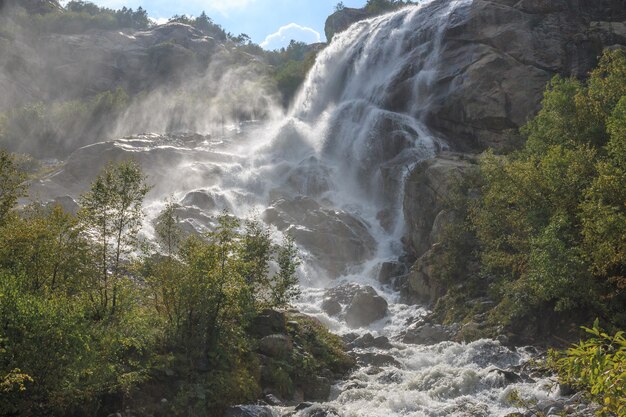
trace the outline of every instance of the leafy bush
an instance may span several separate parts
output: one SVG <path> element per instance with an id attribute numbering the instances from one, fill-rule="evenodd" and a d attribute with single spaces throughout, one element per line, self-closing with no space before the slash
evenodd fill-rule
<path id="1" fill-rule="evenodd" d="M 488 151 L 480 164 L 484 181 L 480 198 L 470 217 L 480 242 L 480 253 L 484 274 L 492 280 L 497 297 L 506 300 L 510 318 L 533 315 L 546 307 L 558 311 L 587 311 L 607 317 L 613 316 L 615 323 L 624 323 L 624 276 L 626 253 L 626 188 L 626 170 L 623 158 L 626 148 L 622 127 L 626 122 L 624 110 L 626 99 L 626 57 L 622 51 L 607 51 L 586 84 L 555 77 L 546 90 L 542 111 L 522 130 L 528 138 L 524 149 L 502 158 Z"/>
<path id="2" fill-rule="evenodd" d="M 606 51 L 586 82 L 557 76 L 548 84 L 540 112 L 520 130 L 527 140 L 522 148 L 507 155 L 497 155 L 491 150 L 481 156 L 478 175 L 467 177 L 454 194 L 449 208 L 462 220 L 451 224 L 444 235 L 438 264 L 434 267 L 435 278 L 450 290 L 437 308 L 438 315 L 448 320 L 473 319 L 473 315 L 485 313 L 485 309 L 473 309 L 467 302 L 478 297 L 492 301 L 495 306 L 488 308 L 492 328 L 503 325 L 514 332 L 537 336 L 540 332 L 551 332 L 558 321 L 563 320 L 569 324 L 580 324 L 599 316 L 618 328 L 626 325 L 626 295 L 623 290 L 626 286 L 626 143 L 626 56 L 623 51 Z M 557 325 L 561 331 L 568 326 L 561 323 Z"/>
<path id="3" fill-rule="evenodd" d="M 621 417 L 626 416 L 626 341 L 623 330 L 611 336 L 600 329 L 598 320 L 596 320 L 592 328 L 582 328 L 593 337 L 575 345 L 563 352 L 551 351 L 548 362 L 548 366 L 558 373 L 560 382 L 586 391 L 590 397 L 598 402 L 602 407 L 599 414 L 605 416 L 615 415 Z"/>

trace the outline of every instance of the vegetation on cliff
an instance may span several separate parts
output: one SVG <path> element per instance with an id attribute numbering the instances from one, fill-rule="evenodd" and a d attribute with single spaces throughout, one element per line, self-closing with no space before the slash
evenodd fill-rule
<path id="1" fill-rule="evenodd" d="M 573 79 L 554 78 L 547 87 L 541 112 L 521 130 L 527 139 L 524 148 L 503 157 L 488 151 L 481 159 L 479 173 L 459 188 L 473 198 L 459 198 L 455 208 L 465 214 L 466 222 L 452 230 L 443 245 L 448 251 L 451 264 L 440 266 L 441 277 L 451 287 L 465 278 L 463 270 L 475 272 L 469 281 L 476 283 L 474 290 L 496 302 L 496 306 L 490 313 L 494 323 L 520 327 L 520 322 L 539 330 L 550 324 L 550 317 L 568 318 L 569 323 L 589 323 L 597 316 L 605 323 L 618 326 L 626 325 L 625 263 L 626 255 L 626 170 L 626 57 L 621 50 L 606 52 L 586 83 Z"/>
<path id="2" fill-rule="evenodd" d="M 276 106 L 289 107 L 321 47 L 292 41 L 286 48 L 268 52 L 252 42 L 246 34 L 235 35 L 227 32 L 203 12 L 198 17 L 174 16 L 168 22 L 180 25 L 160 28 L 148 19 L 145 10 L 102 8 L 86 1 L 71 1 L 64 8 L 58 7 L 39 13 L 18 2 L 7 4 L 0 15 L 0 54 L 7 57 L 3 72 L 12 87 L 0 104 L 0 146 L 15 152 L 28 153 L 38 158 L 64 157 L 79 147 L 108 139 L 116 133 L 131 105 L 134 112 L 149 111 L 143 107 L 155 106 L 148 98 L 162 93 L 174 102 L 170 114 L 185 109 L 204 109 L 203 119 L 211 119 L 205 115 L 207 108 L 216 116 L 212 123 L 264 118 Z M 166 127 L 175 131 L 198 130 L 193 121 L 172 117 L 173 121 Z M 241 92 L 242 87 L 251 84 L 263 100 L 252 105 L 249 91 Z M 119 31 L 129 34 L 145 29 L 138 42 Z M 71 43 L 80 53 L 72 52 L 66 43 Z M 219 103 L 215 89 L 222 88 Z M 106 39 L 114 38 L 114 42 L 100 41 L 102 35 Z M 52 68 L 44 72 L 42 62 Z M 123 47 L 124 42 L 132 43 L 133 47 Z M 218 75 L 228 79 L 215 80 Z"/>
<path id="3" fill-rule="evenodd" d="M 32 205 L 19 210 L 12 209 L 24 191 L 22 175 L 14 158 L 3 150 L 0 154 L 0 371 L 0 415 L 106 415 L 126 407 L 166 415 L 219 415 L 224 408 L 234 403 L 255 401 L 261 393 L 260 387 L 274 382 L 265 375 L 281 372 L 286 380 L 321 377 L 330 378 L 347 370 L 352 364 L 342 350 L 340 340 L 303 316 L 280 337 L 295 347 L 289 356 L 263 363 L 257 349 L 266 342 L 257 317 L 272 309 L 287 307 L 298 294 L 296 271 L 298 260 L 294 243 L 287 238 L 280 246 L 273 243 L 267 228 L 252 220 L 242 225 L 238 220 L 224 213 L 212 233 L 184 236 L 178 226 L 175 204 L 168 204 L 155 223 L 157 242 L 153 245 L 138 239 L 143 217 L 141 205 L 149 188 L 139 167 L 133 161 L 107 166 L 93 182 L 91 190 L 81 198 L 81 211 L 75 216 L 56 206 Z"/>
<path id="4" fill-rule="evenodd" d="M 554 352 L 550 364 L 558 373 L 564 383 L 586 390 L 603 405 L 606 415 L 624 415 L 623 399 L 625 359 L 623 333 L 616 330 L 626 327 L 626 78 L 626 54 L 620 50 L 607 50 L 586 82 L 555 76 L 547 87 L 540 112 L 520 130 L 526 141 L 522 148 L 507 155 L 497 155 L 488 150 L 482 157 L 476 170 L 459 183 L 448 204 L 461 220 L 453 222 L 447 227 L 433 276 L 449 290 L 436 306 L 436 314 L 445 321 L 486 322 L 482 332 L 462 335 L 472 338 L 505 333 L 515 340 L 554 344 L 557 340 L 544 339 L 555 335 L 570 339 L 579 335 L 578 324 L 589 325 L 596 318 L 616 336 L 610 336 L 599 328 L 597 319 L 592 329 L 586 329 L 593 337 L 576 345 L 565 352 Z"/>

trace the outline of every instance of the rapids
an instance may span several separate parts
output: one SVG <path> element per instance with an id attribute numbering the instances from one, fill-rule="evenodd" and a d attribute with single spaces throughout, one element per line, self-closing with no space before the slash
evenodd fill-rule
<path id="1" fill-rule="evenodd" d="M 354 333 L 388 337 L 391 348 L 354 348 L 358 352 L 393 355 L 395 364 L 363 365 L 350 376 L 333 387 L 330 401 L 323 405 L 344 416 L 493 416 L 518 411 L 508 396 L 514 389 L 524 398 L 546 401 L 559 397 L 549 379 L 509 382 L 500 370 L 518 366 L 531 357 L 531 350 L 524 348 L 510 349 L 491 339 L 465 344 L 446 342 L 430 345 L 402 343 L 399 336 L 428 312 L 422 307 L 403 304 L 398 294 L 376 280 L 382 262 L 395 260 L 404 253 L 401 241 L 404 231 L 401 203 L 404 177 L 416 162 L 433 156 L 448 145 L 426 126 L 425 117 L 432 100 L 434 75 L 441 69 L 440 49 L 446 28 L 471 7 L 472 0 L 433 0 L 357 23 L 341 33 L 319 55 L 289 113 L 282 119 L 245 127 L 244 131 L 218 140 L 199 137 L 192 140 L 145 135 L 87 147 L 73 157 L 77 164 L 89 165 L 107 157 L 129 152 L 142 161 L 152 179 L 156 177 L 158 199 L 170 193 L 183 205 L 182 217 L 196 230 L 210 225 L 212 216 L 225 209 L 240 217 L 262 214 L 266 220 L 268 207 L 275 209 L 276 234 L 292 232 L 301 246 L 305 262 L 300 271 L 303 295 L 297 303 L 298 310 L 316 317 L 339 335 Z M 373 286 L 389 305 L 387 316 L 366 328 L 352 329 L 339 319 L 327 316 L 321 308 L 325 288 L 349 281 Z M 88 178 L 78 167 L 71 173 L 72 159 L 59 177 Z M 148 208 L 152 217 L 163 207 L 155 201 Z M 273 407 L 277 416 L 294 410 Z M 288 213 L 279 211 L 276 201 L 282 201 Z M 309 417 L 311 408 L 295 414 Z M 324 258 L 337 255 L 330 263 Z"/>

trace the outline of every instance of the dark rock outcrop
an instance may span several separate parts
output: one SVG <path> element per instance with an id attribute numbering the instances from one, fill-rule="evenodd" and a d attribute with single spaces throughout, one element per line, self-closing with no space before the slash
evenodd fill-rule
<path id="1" fill-rule="evenodd" d="M 408 176 L 405 185 L 403 208 L 404 217 L 407 227 L 406 243 L 413 255 L 418 258 L 426 253 L 432 246 L 440 241 L 446 225 L 454 220 L 454 214 L 447 210 L 447 203 L 455 186 L 466 176 L 477 169 L 476 160 L 474 156 L 449 152 L 442 152 L 436 158 L 418 163 Z"/>
<path id="2" fill-rule="evenodd" d="M 422 67 L 423 46 L 428 40 L 421 39 L 419 29 L 402 45 L 407 64 L 396 69 L 398 76 L 389 86 L 380 101 L 383 109 L 416 116 L 425 121 L 428 127 L 443 136 L 454 149 L 464 151 L 480 151 L 488 147 L 510 149 L 510 131 L 519 128 L 538 111 L 546 83 L 555 75 L 583 77 L 595 66 L 603 48 L 626 46 L 626 6 L 622 0 L 585 1 L 581 0 L 476 0 L 463 5 L 452 15 L 443 31 L 438 60 L 440 64 L 430 83 L 428 105 L 416 107 L 413 80 Z M 330 16 L 326 25 L 327 38 L 345 29 L 352 23 L 371 17 L 362 9 L 345 8 Z M 423 6 L 425 14 L 443 8 L 450 2 L 439 0 Z"/>
<path id="3" fill-rule="evenodd" d="M 349 326 L 355 328 L 364 327 L 372 323 L 385 317 L 387 313 L 388 302 L 379 295 L 373 287 L 369 286 L 365 286 L 353 283 L 344 284 L 328 289 L 325 294 L 326 298 L 325 302 L 331 303 L 336 303 L 342 306 L 346 306 L 344 311 L 343 318 Z"/>
<path id="4" fill-rule="evenodd" d="M 273 417 L 273 413 L 269 407 L 253 405 L 241 405 L 228 408 L 222 417 Z"/>
<path id="5" fill-rule="evenodd" d="M 0 89 L 4 92 L 0 104 L 0 111 L 4 111 L 3 106 L 14 107 L 26 102 L 40 100 L 81 98 L 88 95 L 121 87 L 131 94 L 177 83 L 190 74 L 200 74 L 215 54 L 225 50 L 221 43 L 188 25 L 177 23 L 168 23 L 145 31 L 123 30 L 91 30 L 80 33 L 49 33 L 42 37 L 28 32 L 16 34 L 10 43 L 0 43 L 0 53 L 3 57 L 0 74 Z M 5 16 L 0 24 L 10 18 Z"/>
<path id="6" fill-rule="evenodd" d="M 345 320 L 348 325 L 353 328 L 366 326 L 385 317 L 388 305 L 385 299 L 378 295 L 372 287 L 365 287 L 356 292 L 346 310 Z"/>
<path id="7" fill-rule="evenodd" d="M 362 220 L 347 212 L 325 208 L 313 199 L 306 197 L 297 197 L 289 200 L 285 199 L 276 200 L 265 212 L 263 216 L 264 220 L 291 235 L 299 245 L 308 251 L 314 257 L 317 264 L 324 268 L 332 279 L 349 271 L 350 266 L 358 265 L 368 259 L 374 254 L 376 243 L 370 234 L 366 225 Z"/>
<path id="8" fill-rule="evenodd" d="M 335 34 L 346 29 L 351 25 L 360 20 L 373 16 L 364 9 L 348 8 L 342 8 L 344 9 L 338 10 L 327 18 L 324 30 L 328 42 L 330 42 Z"/>

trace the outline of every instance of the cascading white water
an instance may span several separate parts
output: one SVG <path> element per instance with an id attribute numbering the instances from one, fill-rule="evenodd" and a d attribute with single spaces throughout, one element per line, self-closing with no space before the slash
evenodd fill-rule
<path id="1" fill-rule="evenodd" d="M 292 233 L 303 249 L 307 263 L 302 279 L 303 295 L 296 306 L 302 311 L 318 318 L 339 335 L 352 332 L 387 336 L 393 345 L 382 349 L 374 347 L 356 348 L 359 353 L 392 355 L 396 363 L 362 367 L 335 387 L 328 405 L 344 416 L 492 416 L 516 410 L 507 397 L 512 390 L 540 400 L 556 395 L 543 387 L 548 381 L 507 383 L 497 369 L 516 365 L 530 357 L 524 349 L 512 351 L 489 339 L 468 344 L 445 342 L 428 346 L 400 342 L 398 336 L 426 312 L 423 308 L 401 303 L 398 294 L 377 282 L 376 275 L 382 262 L 397 258 L 402 252 L 403 218 L 400 205 L 404 176 L 417 161 L 432 157 L 445 146 L 425 125 L 424 120 L 436 88 L 434 81 L 442 65 L 441 48 L 447 26 L 470 8 L 473 0 L 433 0 L 357 23 L 341 33 L 321 52 L 287 118 L 252 128 L 241 137 L 201 141 L 190 147 L 189 142 L 146 136 L 116 142 L 115 148 L 145 156 L 148 166 L 154 166 L 153 181 L 158 184 L 158 198 L 173 192 L 180 198 L 191 225 L 198 228 L 211 221 L 211 215 L 225 209 L 243 218 L 253 211 L 264 214 L 264 218 L 280 230 Z M 346 281 L 374 286 L 389 304 L 389 315 L 366 328 L 349 329 L 343 320 L 327 316 L 320 307 L 326 288 Z M 89 161 L 87 148 L 74 159 Z M 275 408 L 276 415 L 293 411 Z M 81 174 L 66 172 L 72 180 Z M 162 206 L 155 202 L 154 212 Z"/>

